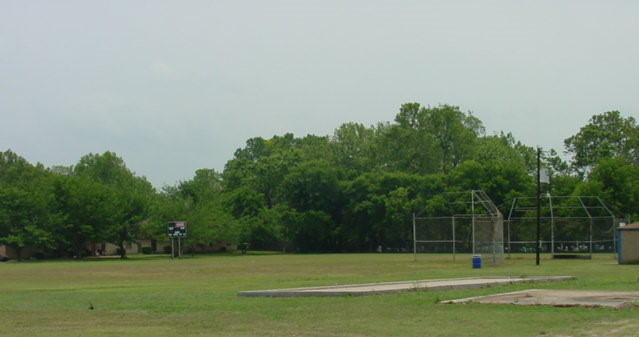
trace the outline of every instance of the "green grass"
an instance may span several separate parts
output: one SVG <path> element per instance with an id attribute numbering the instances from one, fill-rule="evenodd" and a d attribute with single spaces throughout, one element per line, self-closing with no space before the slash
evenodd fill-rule
<path id="1" fill-rule="evenodd" d="M 422 255 L 415 263 L 411 254 L 280 255 L 266 254 L 236 255 L 238 254 L 187 257 L 173 261 L 165 256 L 137 256 L 125 261 L 115 259 L 10 263 L 0 263 L 0 336 L 310 336 L 626 336 L 639 335 L 639 309 L 622 310 L 466 304 L 458 305 L 435 304 L 438 300 L 459 298 L 532 288 L 571 289 L 639 290 L 639 265 L 617 265 L 611 254 L 597 256 L 592 260 L 542 260 L 541 266 L 534 266 L 534 255 L 517 255 L 501 266 L 471 269 L 469 255 L 458 255 L 456 264 L 449 255 Z M 237 291 L 343 284 L 475 276 L 572 275 L 578 278 L 572 281 L 437 292 L 419 291 L 389 295 L 327 298 L 237 298 Z M 89 311 L 89 302 L 96 307 Z"/>

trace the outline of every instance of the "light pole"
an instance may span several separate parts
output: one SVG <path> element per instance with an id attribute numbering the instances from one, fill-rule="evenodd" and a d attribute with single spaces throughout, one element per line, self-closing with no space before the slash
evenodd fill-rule
<path id="1" fill-rule="evenodd" d="M 537 204 L 536 230 L 536 265 L 540 265 L 540 250 L 541 242 L 540 233 L 541 211 L 541 183 L 540 179 L 541 165 L 541 148 L 537 147 L 537 175 L 536 179 L 537 187 L 536 200 Z"/>

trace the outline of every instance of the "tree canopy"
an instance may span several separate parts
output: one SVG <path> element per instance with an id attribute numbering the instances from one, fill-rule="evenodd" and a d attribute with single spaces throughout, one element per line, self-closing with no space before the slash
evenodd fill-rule
<path id="1" fill-rule="evenodd" d="M 269 138 L 254 137 L 247 140 L 245 146 L 236 150 L 221 172 L 206 168 L 195 170 L 193 178 L 156 190 L 147 180 L 128 169 L 123 159 L 112 152 L 85 155 L 72 167 L 33 165 L 10 150 L 0 153 L 0 243 L 11 247 L 19 254 L 26 247 L 35 247 L 47 256 L 88 255 L 87 244 L 109 242 L 119 246 L 121 257 L 126 257 L 126 244 L 143 239 L 165 240 L 164 225 L 167 221 L 182 220 L 189 222 L 189 234 L 184 243 L 193 251 L 222 242 L 234 244 L 249 243 L 254 249 L 283 249 L 307 252 L 374 251 L 380 246 L 399 251 L 411 245 L 410 216 L 415 211 L 441 212 L 445 193 L 481 188 L 499 205 L 506 205 L 513 197 L 533 195 L 535 189 L 536 151 L 508 133 L 486 135 L 482 122 L 471 113 L 452 105 L 424 106 L 418 103 L 407 103 L 401 106 L 393 121 L 367 126 L 354 122 L 342 124 L 329 136 L 307 135 L 299 138 L 290 133 Z M 587 125 L 565 140 L 565 151 L 571 158 L 566 162 L 553 148 L 546 151 L 542 163 L 552 171 L 551 193 L 563 195 L 586 193 L 601 196 L 619 217 L 636 219 L 639 215 L 639 129 L 634 118 L 623 116 L 619 111 L 609 111 L 592 117 Z"/>

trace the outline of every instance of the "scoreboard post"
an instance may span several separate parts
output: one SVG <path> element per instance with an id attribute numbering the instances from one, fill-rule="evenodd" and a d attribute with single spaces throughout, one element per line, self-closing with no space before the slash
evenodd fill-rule
<path id="1" fill-rule="evenodd" d="M 171 240 L 171 256 L 172 260 L 175 256 L 175 247 L 174 249 L 176 238 L 177 240 L 177 244 L 178 248 L 177 255 L 178 259 L 182 255 L 181 242 L 181 238 L 185 238 L 187 235 L 187 221 L 172 221 L 167 223 L 167 235 Z"/>

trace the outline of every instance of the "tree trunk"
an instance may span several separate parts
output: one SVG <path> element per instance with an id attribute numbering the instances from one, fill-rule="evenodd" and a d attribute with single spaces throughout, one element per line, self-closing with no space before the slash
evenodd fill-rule
<path id="1" fill-rule="evenodd" d="M 17 245 L 11 245 L 11 246 L 15 252 L 16 253 L 16 257 L 18 261 L 22 261 L 22 248 L 24 248 Z"/>
<path id="2" fill-rule="evenodd" d="M 125 259 L 127 258 L 126 254 L 126 250 L 124 246 L 124 242 L 120 242 L 118 245 L 120 249 L 120 259 Z"/>
<path id="3" fill-rule="evenodd" d="M 80 243 L 74 245 L 73 249 L 75 253 L 75 256 L 71 256 L 75 259 L 82 259 L 84 256 L 84 243 Z"/>

